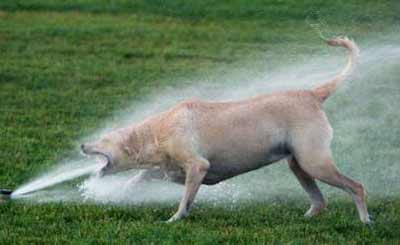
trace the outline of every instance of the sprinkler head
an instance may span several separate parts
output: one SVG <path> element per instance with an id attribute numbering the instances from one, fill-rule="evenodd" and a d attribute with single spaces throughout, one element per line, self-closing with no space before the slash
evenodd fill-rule
<path id="1" fill-rule="evenodd" d="M 0 189 L 0 203 L 4 202 L 10 199 L 12 192 L 12 190 L 4 189 Z"/>

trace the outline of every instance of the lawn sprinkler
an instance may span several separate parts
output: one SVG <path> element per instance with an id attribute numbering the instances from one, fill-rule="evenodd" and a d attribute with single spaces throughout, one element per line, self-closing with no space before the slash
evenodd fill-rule
<path id="1" fill-rule="evenodd" d="M 12 190 L 4 189 L 0 189 L 0 203 L 4 202 L 10 199 L 12 192 Z"/>

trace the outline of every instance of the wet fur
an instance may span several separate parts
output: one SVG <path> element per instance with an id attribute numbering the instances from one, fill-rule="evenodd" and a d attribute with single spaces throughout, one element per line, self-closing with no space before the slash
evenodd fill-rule
<path id="1" fill-rule="evenodd" d="M 187 186 L 177 213 L 168 221 L 178 220 L 188 215 L 190 207 L 201 184 L 213 184 L 286 158 L 291 169 L 311 199 L 311 208 L 305 215 L 312 216 L 317 214 L 327 205 L 314 179 L 316 179 L 345 190 L 352 195 L 358 209 L 361 221 L 366 223 L 370 222 L 365 202 L 366 196 L 362 185 L 339 173 L 334 163 L 330 148 L 333 132 L 321 104 L 332 94 L 349 73 L 358 53 L 357 44 L 346 38 L 337 38 L 328 41 L 328 45 L 344 47 L 349 50 L 349 59 L 346 68 L 332 80 L 313 90 L 304 90 L 281 92 L 253 97 L 245 100 L 229 102 L 210 102 L 194 100 L 181 103 L 168 111 L 154 116 L 137 125 L 112 132 L 100 141 L 82 146 L 83 151 L 88 154 L 101 154 L 107 157 L 107 164 L 102 171 L 106 174 L 133 168 L 146 170 L 134 178 L 136 183 L 155 178 L 167 179 Z"/>

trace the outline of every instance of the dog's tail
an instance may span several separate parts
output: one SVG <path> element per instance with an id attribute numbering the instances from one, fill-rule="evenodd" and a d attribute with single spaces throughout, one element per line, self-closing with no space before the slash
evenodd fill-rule
<path id="1" fill-rule="evenodd" d="M 342 46 L 348 50 L 348 61 L 346 67 L 335 77 L 330 81 L 318 87 L 313 91 L 316 96 L 320 101 L 321 103 L 325 101 L 329 96 L 335 92 L 337 88 L 350 74 L 352 70 L 353 66 L 356 62 L 359 54 L 359 49 L 357 45 L 354 41 L 349 39 L 346 37 L 340 37 L 325 41 L 328 45 L 333 46 Z"/>

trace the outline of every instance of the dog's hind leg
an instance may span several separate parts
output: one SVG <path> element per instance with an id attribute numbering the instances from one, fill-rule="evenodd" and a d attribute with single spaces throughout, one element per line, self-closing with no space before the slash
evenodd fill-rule
<path id="1" fill-rule="evenodd" d="M 362 184 L 351 179 L 345 176 L 339 172 L 331 156 L 330 149 L 315 146 L 310 148 L 306 151 L 304 146 L 301 150 L 297 149 L 295 155 L 295 157 L 298 162 L 301 169 L 312 177 L 328 184 L 339 188 L 349 193 L 352 197 L 357 207 L 360 218 L 363 223 L 371 223 L 367 209 L 366 202 L 366 193 Z M 324 144 L 319 145 L 323 146 Z"/>
<path id="2" fill-rule="evenodd" d="M 290 168 L 294 174 L 297 178 L 301 185 L 307 193 L 311 201 L 311 206 L 307 212 L 305 214 L 306 217 L 310 217 L 314 216 L 318 214 L 326 207 L 326 203 L 322 194 L 314 179 L 308 174 L 301 169 L 298 163 L 294 157 L 293 156 L 287 159 Z"/>

